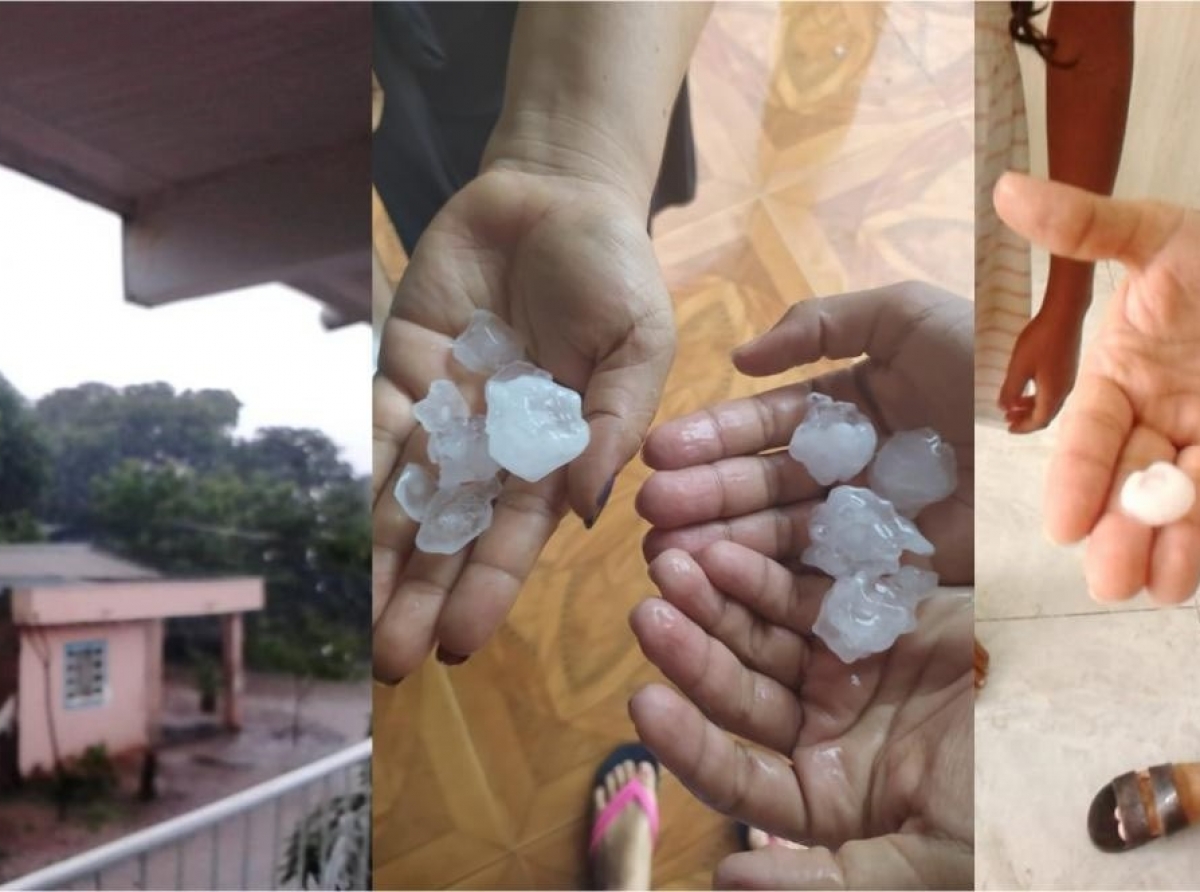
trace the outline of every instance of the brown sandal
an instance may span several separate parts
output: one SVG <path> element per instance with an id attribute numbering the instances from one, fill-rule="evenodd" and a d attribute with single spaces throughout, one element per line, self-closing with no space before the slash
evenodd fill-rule
<path id="1" fill-rule="evenodd" d="M 978 640 L 978 638 L 975 638 L 974 645 L 974 686 L 977 691 L 983 687 L 986 683 L 990 659 L 989 653 Z"/>
<path id="2" fill-rule="evenodd" d="M 1200 821 L 1200 763 L 1177 763 L 1160 765 L 1119 776 L 1099 791 L 1091 805 L 1088 817 L 1088 832 L 1095 846 L 1105 852 L 1120 852 L 1138 847 L 1154 839 L 1171 834 Z"/>

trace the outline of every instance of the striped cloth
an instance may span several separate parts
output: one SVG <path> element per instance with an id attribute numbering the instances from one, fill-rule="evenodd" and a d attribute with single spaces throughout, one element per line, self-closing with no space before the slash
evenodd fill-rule
<path id="1" fill-rule="evenodd" d="M 1016 339 L 1031 316 L 1030 246 L 999 221 L 992 200 L 992 189 L 1004 170 L 1029 171 L 1029 148 L 1023 90 L 1016 48 L 1008 30 L 1010 4 L 989 2 L 976 4 L 976 103 L 975 107 L 976 245 L 975 420 L 1005 426 L 1004 417 L 996 403 Z"/>

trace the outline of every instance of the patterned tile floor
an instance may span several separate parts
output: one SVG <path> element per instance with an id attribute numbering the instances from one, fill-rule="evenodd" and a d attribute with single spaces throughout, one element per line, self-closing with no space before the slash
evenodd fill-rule
<path id="1" fill-rule="evenodd" d="M 972 284 L 972 14 L 968 4 L 744 4 L 718 5 L 692 63 L 692 86 L 701 180 L 695 203 L 663 213 L 655 223 L 655 243 L 677 307 L 681 348 L 664 397 L 661 418 L 774 385 L 740 378 L 727 361 L 728 350 L 771 325 L 791 302 L 822 294 L 919 277 L 967 295 Z M 589 783 L 595 765 L 612 745 L 634 736 L 625 708 L 629 694 L 658 675 L 641 655 L 625 622 L 629 609 L 651 591 L 640 549 L 644 526 L 633 511 L 634 496 L 648 471 L 637 461 L 621 476 L 599 525 L 587 532 L 576 518 L 563 522 L 500 634 L 466 664 L 449 670 L 431 662 L 397 688 L 375 691 L 375 879 L 379 888 L 575 888 L 584 885 Z M 732 826 L 666 776 L 661 791 L 663 828 L 653 870 L 658 888 L 708 888 L 714 863 L 737 846 Z M 404 261 L 376 208 L 376 247 L 390 279 L 398 277 Z"/>

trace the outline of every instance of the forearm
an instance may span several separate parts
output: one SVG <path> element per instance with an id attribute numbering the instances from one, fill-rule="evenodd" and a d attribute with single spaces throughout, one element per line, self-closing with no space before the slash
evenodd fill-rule
<path id="1" fill-rule="evenodd" d="M 502 167 L 578 177 L 616 187 L 641 209 L 647 208 L 659 172 L 670 113 L 710 8 L 708 3 L 523 3 L 517 16 L 510 53 L 505 104 L 484 156 L 484 167 Z"/>
<path id="2" fill-rule="evenodd" d="M 1047 71 L 1047 129 L 1050 179 L 1102 194 L 1111 194 L 1118 171 L 1127 117 L 1132 76 L 1134 7 L 1132 2 L 1054 2 L 1047 34 L 1056 41 L 1054 58 L 1071 66 L 1050 65 Z M 1091 300 L 1094 264 L 1052 257 L 1044 310 L 1081 322 Z"/>

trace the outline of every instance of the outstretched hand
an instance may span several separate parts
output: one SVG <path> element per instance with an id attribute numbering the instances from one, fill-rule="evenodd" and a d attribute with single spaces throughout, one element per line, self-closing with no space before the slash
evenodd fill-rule
<path id="1" fill-rule="evenodd" d="M 1145 589 L 1157 602 L 1177 603 L 1192 595 L 1200 581 L 1200 504 L 1178 522 L 1154 530 L 1124 515 L 1117 506 L 1121 486 L 1130 474 L 1156 461 L 1174 462 L 1200 486 L 1200 218 L 1195 211 L 1154 201 L 1122 201 L 1098 196 L 1076 188 L 1010 173 L 999 180 L 993 194 L 998 214 L 1013 230 L 1057 255 L 1082 260 L 1118 259 L 1127 269 L 1127 278 L 1121 283 L 1084 358 L 1074 395 L 1067 405 L 1048 475 L 1045 508 L 1047 534 L 1062 544 L 1088 538 L 1085 571 L 1090 593 L 1099 600 L 1125 600 Z"/>
<path id="2" fill-rule="evenodd" d="M 885 438 L 888 433 L 928 425 L 941 432 L 959 454 L 959 485 L 954 497 L 923 510 L 916 522 L 938 548 L 934 566 L 946 581 L 964 583 L 973 577 L 972 303 L 927 285 L 908 283 L 868 292 L 801 302 L 768 333 L 735 352 L 735 365 L 746 374 L 769 375 L 822 358 L 868 357 L 846 369 L 668 422 L 651 433 L 643 453 L 655 472 L 638 496 L 639 511 L 655 525 L 645 543 L 652 579 L 663 594 L 636 607 L 630 621 L 644 652 L 682 692 L 654 684 L 636 693 L 629 707 L 640 737 L 697 796 L 732 816 L 770 833 L 819 846 L 801 852 L 776 846 L 732 856 L 720 864 L 714 881 L 720 887 L 765 888 L 966 887 L 973 873 L 972 774 L 973 610 L 966 599 L 942 595 L 923 604 L 917 631 L 902 637 L 892 649 L 846 667 L 811 631 L 830 580 L 797 565 L 807 539 L 807 517 L 825 493 L 782 448 L 801 419 L 810 388 L 861 406 Z M 735 733 L 764 749 L 744 745 L 723 732 Z"/>
<path id="3" fill-rule="evenodd" d="M 648 437 L 642 456 L 655 471 L 638 495 L 637 509 L 653 526 L 643 545 L 648 561 L 672 546 L 693 553 L 713 542 L 727 538 L 787 564 L 796 561 L 808 543 L 806 522 L 827 491 L 783 450 L 805 411 L 807 394 L 813 390 L 859 406 L 875 424 L 881 443 L 890 433 L 929 425 L 956 449 L 959 482 L 953 496 L 922 511 L 915 522 L 937 549 L 933 567 L 947 584 L 961 584 L 973 579 L 974 426 L 973 421 L 973 305 L 968 301 L 923 283 L 903 283 L 869 291 L 807 300 L 796 304 L 770 331 L 734 352 L 734 364 L 745 374 L 764 377 L 818 360 L 866 357 L 862 362 L 820 377 L 712 407 L 660 425 Z M 865 486 L 865 472 L 852 483 Z"/>
<path id="4" fill-rule="evenodd" d="M 373 566 L 374 671 L 378 680 L 395 682 L 417 668 L 437 642 L 441 660 L 456 662 L 476 651 L 502 623 L 539 554 L 569 507 L 589 524 L 595 521 L 616 475 L 637 451 L 656 410 L 675 347 L 671 304 L 647 235 L 645 215 L 616 190 L 564 177 L 496 169 L 477 178 L 447 203 L 416 247 L 383 330 L 379 367 L 374 383 Z M 492 527 L 454 556 L 423 554 L 413 548 L 418 525 L 404 514 L 390 492 L 400 470 L 407 462 L 425 462 L 425 437 L 411 411 L 437 378 L 454 378 L 478 410 L 482 405 L 482 378 L 471 376 L 451 358 L 451 343 L 479 307 L 500 315 L 525 338 L 532 361 L 552 373 L 557 381 L 580 392 L 591 435 L 588 448 L 575 462 L 535 484 L 508 476 L 496 505 Z"/>
<path id="5" fill-rule="evenodd" d="M 973 874 L 973 608 L 968 598 L 940 594 L 922 604 L 917 630 L 900 638 L 891 650 L 846 666 L 810 633 L 828 582 L 791 573 L 770 559 L 734 542 L 717 542 L 693 557 L 678 549 L 665 552 L 651 564 L 651 576 L 663 594 L 636 607 L 630 621 L 643 651 L 682 692 L 651 684 L 634 695 L 629 708 L 639 735 L 669 769 L 705 803 L 768 833 L 818 846 L 804 852 L 777 846 L 731 856 L 719 865 L 714 882 L 718 888 L 968 888 Z M 723 732 L 739 735 L 762 749 L 745 745 Z"/>

